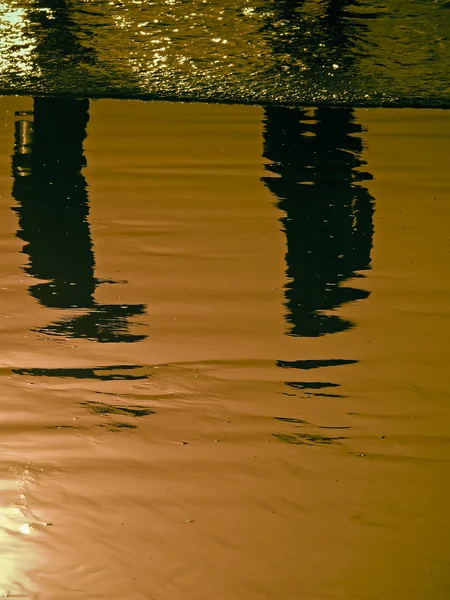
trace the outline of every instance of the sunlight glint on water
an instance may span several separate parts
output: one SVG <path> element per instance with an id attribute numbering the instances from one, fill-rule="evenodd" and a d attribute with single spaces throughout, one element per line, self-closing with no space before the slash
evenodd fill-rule
<path id="1" fill-rule="evenodd" d="M 71 2 L 64 0 L 3 0 L 0 4 L 0 91 L 7 93 L 71 94 L 84 97 L 102 97 L 106 96 L 224 101 L 241 103 L 342 104 L 377 106 L 381 103 L 414 106 L 447 106 L 449 101 L 450 57 L 448 38 L 450 12 L 446 1 L 397 0 L 361 2 L 352 0 L 242 0 L 224 4 L 205 0 L 176 0 L 164 2 L 137 2 L 133 0 L 106 0 Z"/>

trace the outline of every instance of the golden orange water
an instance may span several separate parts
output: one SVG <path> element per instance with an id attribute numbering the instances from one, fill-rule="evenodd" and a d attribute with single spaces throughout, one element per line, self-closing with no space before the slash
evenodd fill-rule
<path id="1" fill-rule="evenodd" d="M 304 291 L 306 257 L 289 256 L 310 232 L 294 225 L 302 214 L 290 200 L 298 184 L 299 202 L 327 177 L 315 161 L 322 147 L 293 146 L 292 165 L 303 160 L 309 174 L 292 188 L 287 157 L 279 170 L 269 143 L 278 119 L 256 107 L 106 101 L 90 102 L 84 151 L 86 166 L 76 172 L 60 169 L 87 215 L 66 223 L 58 212 L 36 226 L 51 197 L 51 177 L 39 161 L 36 130 L 32 147 L 33 100 L 26 98 L 2 98 L 0 133 L 0 287 L 1 314 L 0 397 L 0 592 L 7 596 L 50 600 L 80 598 L 142 600 L 270 599 L 297 600 L 447 600 L 450 588 L 449 561 L 447 556 L 450 459 L 450 412 L 447 395 L 449 266 L 448 221 L 450 122 L 445 111 L 355 110 L 352 118 L 364 131 L 347 134 L 343 143 L 361 143 L 338 173 L 371 175 L 354 182 L 358 201 L 375 210 L 365 225 L 370 239 L 370 265 L 325 286 L 357 290 L 329 310 L 294 308 Z M 71 294 L 50 271 L 75 273 L 74 286 L 93 285 L 88 301 L 72 308 L 51 294 Z M 309 318 L 314 323 L 325 315 L 337 327 L 315 337 L 295 334 Z M 66 257 L 62 226 L 67 226 L 84 271 L 80 274 Z M 310 131 L 304 138 L 319 137 L 316 111 L 303 113 Z M 336 194 L 349 192 L 336 175 Z M 335 148 L 322 150 L 340 156 L 339 138 Z M 34 164 L 23 158 L 33 151 Z"/>

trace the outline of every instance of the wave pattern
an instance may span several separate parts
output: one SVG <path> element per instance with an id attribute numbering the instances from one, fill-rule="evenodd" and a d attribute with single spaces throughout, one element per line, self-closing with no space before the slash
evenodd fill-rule
<path id="1" fill-rule="evenodd" d="M 101 97 L 157 98 L 267 104 L 289 104 L 446 106 L 449 102 L 450 56 L 448 37 L 450 30 L 450 5 L 448 1 L 400 0 L 371 0 L 363 3 L 357 0 L 236 0 L 226 4 L 208 0 L 167 0 L 160 2 L 136 0 L 4 0 L 0 4 L 0 89 L 3 93 L 42 94 Z"/>

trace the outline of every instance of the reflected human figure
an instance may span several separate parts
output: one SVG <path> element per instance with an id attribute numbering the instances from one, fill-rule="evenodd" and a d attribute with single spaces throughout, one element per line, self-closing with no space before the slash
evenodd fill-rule
<path id="1" fill-rule="evenodd" d="M 264 126 L 264 157 L 269 161 L 265 168 L 273 175 L 263 178 L 264 183 L 277 198 L 278 206 L 285 214 L 281 219 L 287 242 L 286 262 L 288 282 L 285 289 L 287 313 L 286 318 L 290 325 L 289 335 L 313 337 L 345 330 L 352 326 L 351 322 L 331 313 L 334 309 L 348 302 L 366 298 L 370 293 L 361 289 L 341 285 L 346 279 L 363 276 L 361 271 L 369 268 L 373 231 L 373 199 L 361 182 L 372 177 L 359 169 L 364 163 L 361 158 L 362 140 L 356 134 L 362 129 L 355 121 L 354 110 L 345 108 L 318 108 L 311 115 L 307 110 L 276 107 L 266 108 Z"/>
<path id="2" fill-rule="evenodd" d="M 66 310 L 87 309 L 84 313 L 52 324 L 39 331 L 69 337 L 83 337 L 102 342 L 134 342 L 146 337 L 129 333 L 128 318 L 144 312 L 144 305 L 98 305 L 94 296 L 98 282 L 94 273 L 95 262 L 88 220 L 89 209 L 86 182 L 81 170 L 86 164 L 83 148 L 88 120 L 89 100 L 72 99 L 34 98 L 33 120 L 21 119 L 16 122 L 15 143 L 12 166 L 14 180 L 12 194 L 18 204 L 14 209 L 19 218 L 19 229 L 17 234 L 24 242 L 23 252 L 28 255 L 29 261 L 25 269 L 28 274 L 42 281 L 29 287 L 30 294 L 44 306 Z"/>

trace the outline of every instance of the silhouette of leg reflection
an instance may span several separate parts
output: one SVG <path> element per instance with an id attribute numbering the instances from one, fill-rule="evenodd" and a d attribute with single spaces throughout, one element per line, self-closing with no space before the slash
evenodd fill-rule
<path id="1" fill-rule="evenodd" d="M 135 342 L 145 337 L 128 333 L 128 318 L 144 312 L 144 305 L 98 305 L 93 298 L 98 282 L 94 274 L 95 262 L 88 220 L 89 209 L 86 182 L 81 170 L 86 164 L 83 152 L 83 142 L 86 136 L 89 100 L 35 98 L 34 103 L 33 120 L 20 120 L 16 122 L 15 143 L 12 166 L 14 180 L 12 193 L 18 204 L 15 210 L 19 218 L 19 230 L 17 234 L 24 242 L 23 252 L 29 256 L 29 262 L 25 269 L 28 274 L 44 281 L 29 287 L 30 294 L 44 306 L 62 309 L 90 309 L 82 314 L 50 325 L 40 330 L 47 333 L 72 337 L 83 337 L 102 342 Z"/>
<path id="2" fill-rule="evenodd" d="M 345 303 L 366 298 L 370 293 L 361 289 L 340 286 L 346 279 L 363 275 L 359 271 L 369 268 L 373 229 L 373 199 L 360 182 L 372 177 L 359 169 L 365 163 L 361 160 L 362 140 L 354 134 L 362 130 L 355 122 L 353 109 L 340 108 L 336 109 L 320 108 L 312 114 L 304 110 L 274 107 L 265 109 L 264 157 L 270 161 L 266 169 L 279 177 L 263 177 L 264 183 L 277 198 L 279 208 L 286 214 L 281 219 L 287 240 L 286 269 L 288 280 L 285 291 L 289 335 L 313 337 L 345 330 L 352 326 L 351 322 L 329 312 Z"/>

